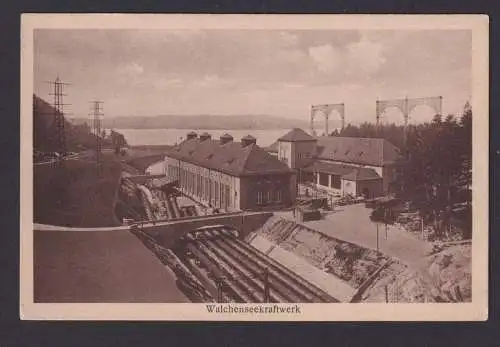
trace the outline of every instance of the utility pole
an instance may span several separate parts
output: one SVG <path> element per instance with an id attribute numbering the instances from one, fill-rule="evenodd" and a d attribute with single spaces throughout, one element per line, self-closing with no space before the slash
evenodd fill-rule
<path id="1" fill-rule="evenodd" d="M 298 175 L 296 185 L 296 199 L 300 197 L 300 192 L 301 176 L 301 169 L 299 166 L 298 171 Z"/>
<path id="2" fill-rule="evenodd" d="M 269 272 L 268 268 L 265 268 L 262 275 L 263 279 L 264 287 L 264 301 L 265 303 L 269 303 L 270 301 L 270 293 L 269 276 Z"/>
<path id="3" fill-rule="evenodd" d="M 216 299 L 218 303 L 222 303 L 223 301 L 223 279 L 221 278 L 216 281 L 217 289 L 217 297 Z"/>
<path id="4" fill-rule="evenodd" d="M 376 236 L 377 240 L 376 241 L 377 253 L 379 253 L 379 223 L 376 223 Z"/>
<path id="5" fill-rule="evenodd" d="M 71 84 L 63 82 L 59 79 L 58 75 L 54 81 L 47 81 L 51 86 L 51 92 L 49 95 L 53 96 L 53 111 L 54 123 L 56 127 L 57 149 L 60 155 L 56 160 L 57 164 L 63 165 L 63 160 L 67 152 L 66 137 L 65 129 L 64 106 L 68 106 L 71 104 L 64 104 L 63 99 L 64 96 L 68 96 L 63 91 L 64 86 Z"/>
<path id="6" fill-rule="evenodd" d="M 398 278 L 396 275 L 395 280 L 395 285 L 396 289 L 395 296 L 395 302 L 398 303 L 399 301 L 399 287 Z"/>
<path id="7" fill-rule="evenodd" d="M 319 171 L 314 170 L 314 175 L 315 183 L 313 187 L 314 189 L 314 199 L 316 200 L 318 197 L 319 184 L 318 182 L 320 179 L 319 174 L 320 176 Z"/>
<path id="8" fill-rule="evenodd" d="M 102 124 L 101 123 L 103 115 L 103 105 L 103 101 L 94 100 L 92 103 L 92 110 L 90 116 L 91 116 L 92 126 L 93 131 L 96 138 L 96 146 L 95 150 L 96 156 L 96 161 L 99 165 L 101 157 L 100 159 L 102 150 L 101 137 L 101 128 Z"/>

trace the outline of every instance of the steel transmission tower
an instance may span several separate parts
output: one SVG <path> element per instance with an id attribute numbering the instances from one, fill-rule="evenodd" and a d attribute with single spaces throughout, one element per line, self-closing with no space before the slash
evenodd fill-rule
<path id="1" fill-rule="evenodd" d="M 333 104 L 315 105 L 311 106 L 310 117 L 310 124 L 311 134 L 313 135 L 315 134 L 314 123 L 315 116 L 319 113 L 324 117 L 325 124 L 324 126 L 325 132 L 325 136 L 329 136 L 329 117 L 333 111 L 337 111 L 341 119 L 341 129 L 344 129 L 345 121 L 345 107 L 344 103 L 339 103 L 337 104 Z"/>
<path id="2" fill-rule="evenodd" d="M 376 101 L 376 118 L 377 130 L 380 131 L 380 119 L 384 113 L 387 108 L 393 107 L 399 109 L 403 115 L 404 119 L 403 132 L 404 130 L 404 144 L 406 148 L 407 142 L 408 123 L 410 114 L 414 108 L 421 105 L 425 105 L 434 109 L 438 114 L 442 114 L 442 106 L 443 96 L 436 96 L 432 97 L 410 98 L 406 97 L 403 99 L 379 100 Z"/>
<path id="3" fill-rule="evenodd" d="M 94 100 L 92 103 L 91 121 L 92 127 L 93 132 L 96 138 L 96 145 L 95 149 L 96 155 L 96 160 L 98 164 L 101 158 L 100 158 L 102 150 L 101 137 L 102 124 L 103 110 L 103 101 Z"/>
<path id="4" fill-rule="evenodd" d="M 63 97 L 68 95 L 63 93 L 63 87 L 70 84 L 62 82 L 58 77 L 53 81 L 49 81 L 52 91 L 49 95 L 53 95 L 53 109 L 54 123 L 56 128 L 57 150 L 59 151 L 60 155 L 58 162 L 62 162 L 62 158 L 63 159 L 67 153 L 67 148 L 65 127 L 64 106 L 67 106 L 71 104 L 64 104 Z"/>

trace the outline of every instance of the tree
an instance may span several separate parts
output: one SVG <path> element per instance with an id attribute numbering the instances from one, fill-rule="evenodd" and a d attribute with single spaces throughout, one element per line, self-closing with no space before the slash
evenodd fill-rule
<path id="1" fill-rule="evenodd" d="M 460 148 L 460 152 L 462 157 L 462 170 L 461 183 L 465 186 L 470 187 L 472 180 L 472 109 L 468 101 L 464 107 L 464 111 L 462 116 L 460 122 L 462 134 L 461 133 L 462 140 Z"/>
<path id="2" fill-rule="evenodd" d="M 355 125 L 351 125 L 350 123 L 343 129 L 341 129 L 340 134 L 340 136 L 347 137 L 363 137 L 361 136 L 360 135 L 360 128 L 357 126 Z"/>
<path id="3" fill-rule="evenodd" d="M 458 203 L 466 202 L 470 205 L 471 199 L 472 161 L 472 109 L 467 101 L 462 115 L 459 120 L 453 115 L 443 116 L 437 113 L 430 122 L 422 124 L 412 124 L 407 127 L 407 134 L 405 143 L 404 128 L 393 123 L 377 125 L 366 122 L 358 126 L 349 124 L 339 132 L 338 136 L 354 137 L 384 138 L 402 150 L 402 156 L 399 161 L 401 169 L 396 181 L 397 192 L 400 197 L 413 203 L 420 212 L 426 222 L 434 222 L 438 233 L 443 231 L 453 219 L 453 208 Z M 331 136 L 337 136 L 334 131 Z"/>
<path id="4" fill-rule="evenodd" d="M 466 173 L 470 173 L 471 163 L 471 112 L 465 112 L 459 122 L 453 115 L 449 115 L 444 118 L 440 115 L 436 115 L 430 123 L 418 125 L 409 129 L 407 146 L 408 156 L 408 161 L 404 166 L 401 180 L 402 190 L 405 197 L 415 203 L 425 220 L 434 222 L 438 233 L 442 232 L 451 222 L 453 215 L 453 207 L 464 199 L 468 201 L 467 194 L 458 194 L 471 183 Z"/>
<path id="5" fill-rule="evenodd" d="M 112 145 L 115 150 L 115 154 L 119 154 L 120 153 L 122 148 L 128 145 L 124 135 L 113 130 L 111 130 L 110 136 Z"/>
<path id="6" fill-rule="evenodd" d="M 330 135 L 331 136 L 339 136 L 340 134 L 338 130 L 339 129 L 334 129 Z"/>

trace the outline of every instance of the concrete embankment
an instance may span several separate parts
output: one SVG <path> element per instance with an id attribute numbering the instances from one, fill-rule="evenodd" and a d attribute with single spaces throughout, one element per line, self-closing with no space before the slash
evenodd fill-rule
<path id="1" fill-rule="evenodd" d="M 342 302 L 349 302 L 354 294 L 356 290 L 341 280 L 308 263 L 307 261 L 267 240 L 263 237 L 257 234 L 250 243 L 254 247 L 265 253 L 269 251 L 268 256 L 274 259 L 284 265 L 297 274 L 320 288 Z"/>
<path id="2" fill-rule="evenodd" d="M 437 245 L 432 253 L 425 254 L 425 250 L 431 249 L 427 245 L 416 250 L 404 259 L 368 248 L 356 243 L 333 237 L 308 225 L 297 224 L 292 220 L 274 216 L 260 229 L 246 238 L 252 245 L 272 257 L 342 301 L 359 302 L 469 302 L 471 298 L 471 245 L 467 242 Z M 393 236 L 399 244 L 405 235 Z M 420 243 L 410 238 L 410 243 L 420 245 Z M 391 250 L 392 246 L 383 250 Z M 419 255 L 418 262 L 414 259 Z M 336 233 L 334 229 L 329 234 Z"/>
<path id="3" fill-rule="evenodd" d="M 343 302 L 362 302 L 369 298 L 374 299 L 379 302 L 387 300 L 385 295 L 375 297 L 369 292 L 384 278 L 384 284 L 394 291 L 390 282 L 407 269 L 406 265 L 388 256 L 352 243 L 337 239 L 305 226 L 275 215 L 267 222 L 265 226 L 247 238 L 252 245 L 289 268 Z M 416 299 L 421 300 L 420 293 L 415 292 L 410 300 Z M 404 295 L 397 295 L 398 299 L 402 300 Z"/>

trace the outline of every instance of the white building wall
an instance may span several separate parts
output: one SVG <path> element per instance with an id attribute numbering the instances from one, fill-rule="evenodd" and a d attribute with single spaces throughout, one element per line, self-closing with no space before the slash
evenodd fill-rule
<path id="1" fill-rule="evenodd" d="M 291 143 L 291 150 L 292 164 L 291 168 L 293 169 L 303 167 L 309 164 L 313 161 L 313 154 L 315 150 L 317 142 L 315 141 L 304 141 L 298 142 Z"/>
<path id="2" fill-rule="evenodd" d="M 383 167 L 381 166 L 376 166 L 361 164 L 352 163 L 340 162 L 342 161 L 326 160 L 323 159 L 319 160 L 319 161 L 327 163 L 331 163 L 335 164 L 344 165 L 362 168 L 368 168 L 372 169 L 377 172 L 377 174 L 381 177 L 383 177 Z"/>
<path id="3" fill-rule="evenodd" d="M 331 163 L 343 165 L 347 165 L 355 167 L 369 168 L 374 170 L 382 179 L 383 184 L 382 185 L 383 192 L 386 193 L 388 192 L 390 184 L 394 182 L 396 178 L 395 172 L 396 168 L 394 165 L 382 166 L 377 166 L 361 164 L 341 162 L 342 161 L 328 160 L 322 159 L 318 161 L 327 163 Z"/>
<path id="4" fill-rule="evenodd" d="M 202 167 L 197 165 L 172 158 L 166 156 L 165 161 L 165 172 L 167 176 L 177 179 L 181 176 L 179 182 L 179 190 L 202 204 L 224 209 L 226 208 L 226 199 L 228 210 L 238 210 L 256 207 L 253 197 L 255 194 L 253 183 L 254 179 L 247 177 L 242 178 Z M 293 174 L 289 181 L 288 192 L 283 191 L 281 200 L 285 201 L 294 200 L 296 191 L 296 176 Z M 229 187 L 228 195 L 225 195 L 221 184 L 225 185 Z M 189 175 L 187 180 L 185 174 L 180 174 L 180 169 L 194 175 Z M 202 180 L 201 189 L 198 188 L 200 184 L 197 178 L 198 174 Z M 219 187 L 218 193 L 214 190 Z"/>
<path id="5" fill-rule="evenodd" d="M 225 191 L 221 188 L 221 184 L 227 185 L 229 189 L 228 209 L 240 209 L 240 181 L 239 177 L 232 176 L 215 170 L 211 170 L 194 164 L 178 160 L 167 156 L 165 159 L 165 175 L 170 177 L 169 173 L 173 172 L 177 179 L 179 167 L 192 174 L 194 177 L 188 180 L 184 177 L 180 177 L 180 190 L 186 194 L 194 197 L 199 201 L 205 204 L 223 208 L 225 207 L 223 202 L 222 195 Z M 218 198 L 216 201 L 216 194 L 215 190 L 216 186 L 215 181 L 219 189 Z M 201 176 L 202 182 L 199 188 L 200 183 L 197 179 L 197 175 Z M 208 183 L 208 194 L 205 195 L 207 187 Z M 171 171 L 170 167 L 175 169 Z"/>
<path id="6" fill-rule="evenodd" d="M 342 194 L 342 183 L 340 188 L 336 188 L 332 187 L 332 176 L 330 173 L 328 176 L 328 186 L 324 186 L 320 184 L 319 173 L 315 173 L 315 182 L 317 186 L 318 187 L 325 190 L 326 191 L 335 194 Z"/>
<path id="7" fill-rule="evenodd" d="M 294 161 L 292 161 L 292 143 L 290 142 L 286 142 L 278 141 L 278 159 L 286 162 L 287 165 L 291 168 L 293 167 Z"/>
<path id="8" fill-rule="evenodd" d="M 234 208 L 240 210 L 241 208 L 240 199 L 241 201 L 241 193 L 240 195 L 241 189 L 241 181 L 239 177 L 232 177 L 232 185 L 233 189 L 231 195 L 233 200 L 233 204 Z"/>

